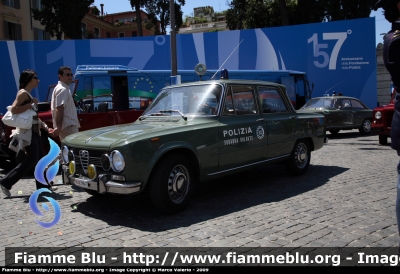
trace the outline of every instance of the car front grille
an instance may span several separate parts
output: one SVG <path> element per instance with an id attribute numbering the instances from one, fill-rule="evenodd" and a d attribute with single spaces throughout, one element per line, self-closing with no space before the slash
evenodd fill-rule
<path id="1" fill-rule="evenodd" d="M 387 127 L 391 127 L 391 126 L 393 115 L 394 112 L 390 111 L 388 111 L 384 114 L 386 114 L 386 125 Z"/>
<path id="2" fill-rule="evenodd" d="M 74 153 L 75 161 L 77 172 L 78 173 L 83 173 L 87 174 L 87 169 L 90 164 L 93 164 L 96 168 L 97 169 L 104 171 L 104 170 L 101 165 L 101 157 L 104 153 L 105 154 L 109 152 L 101 151 L 91 151 L 82 149 L 70 148 Z"/>

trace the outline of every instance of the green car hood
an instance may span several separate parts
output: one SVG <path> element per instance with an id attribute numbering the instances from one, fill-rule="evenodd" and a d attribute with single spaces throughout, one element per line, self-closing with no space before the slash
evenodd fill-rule
<path id="1" fill-rule="evenodd" d="M 198 121 L 195 123 L 183 121 L 175 122 L 153 122 L 145 123 L 137 121 L 131 124 L 110 126 L 91 130 L 84 131 L 70 135 L 64 139 L 63 143 L 68 146 L 90 148 L 97 148 L 110 149 L 127 143 L 148 138 L 170 134 L 174 132 L 181 132 L 192 129 L 194 127 L 198 128 L 203 126 L 207 127 L 207 124 L 215 123 L 215 121 L 211 122 L 210 120 L 206 121 L 203 120 L 202 122 Z"/>

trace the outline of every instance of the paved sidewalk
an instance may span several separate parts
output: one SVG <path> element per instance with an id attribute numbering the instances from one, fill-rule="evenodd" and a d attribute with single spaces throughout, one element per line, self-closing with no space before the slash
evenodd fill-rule
<path id="1" fill-rule="evenodd" d="M 379 146 L 377 136 L 361 136 L 354 130 L 341 132 L 336 136 L 328 135 L 329 143 L 320 150 L 313 152 L 310 168 L 305 175 L 294 177 L 287 174 L 282 166 L 268 166 L 241 173 L 224 179 L 197 186 L 193 200 L 185 212 L 166 217 L 155 212 L 147 194 L 133 197 L 111 196 L 92 197 L 85 192 L 70 186 L 62 186 L 51 196 L 60 204 L 62 215 L 60 222 L 52 228 L 44 229 L 35 222 L 36 217 L 29 207 L 29 196 L 35 189 L 34 177 L 26 177 L 13 187 L 11 199 L 0 193 L 0 265 L 5 265 L 5 247 L 70 247 L 74 246 L 93 247 L 156 247 L 160 246 L 175 247 L 247 247 L 284 247 L 288 246 L 335 247 L 396 247 L 399 241 L 395 216 L 396 168 L 399 157 L 389 146 Z M 0 175 L 5 173 L 0 169 Z"/>

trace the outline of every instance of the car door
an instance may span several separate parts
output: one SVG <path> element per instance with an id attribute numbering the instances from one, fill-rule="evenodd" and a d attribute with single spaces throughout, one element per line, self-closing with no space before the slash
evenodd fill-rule
<path id="1" fill-rule="evenodd" d="M 262 111 L 267 124 L 267 128 L 266 132 L 268 140 L 267 155 L 269 159 L 285 155 L 290 154 L 295 142 L 294 130 L 297 116 L 291 109 L 280 90 L 276 87 L 272 86 L 258 86 L 258 92 L 260 99 Z"/>
<path id="2" fill-rule="evenodd" d="M 372 119 L 371 114 L 372 113 L 370 109 L 368 109 L 362 105 L 359 101 L 355 99 L 351 99 L 352 111 L 354 119 L 354 125 L 358 125 L 361 126 L 364 120 L 364 119 L 368 118 Z"/>
<path id="3" fill-rule="evenodd" d="M 220 152 L 219 159 L 219 171 L 223 171 L 240 167 L 265 160 L 266 158 L 267 139 L 265 133 L 266 127 L 266 123 L 259 109 L 256 98 L 255 88 L 251 85 L 230 85 L 227 88 L 219 125 L 219 148 Z"/>
<path id="4" fill-rule="evenodd" d="M 336 129 L 344 128 L 352 126 L 353 122 L 353 116 L 351 112 L 351 108 L 350 99 L 340 98 L 338 100 L 337 98 L 333 109 L 327 109 L 323 110 L 323 113 L 326 118 L 327 128 L 328 130 L 332 128 L 338 128 Z"/>

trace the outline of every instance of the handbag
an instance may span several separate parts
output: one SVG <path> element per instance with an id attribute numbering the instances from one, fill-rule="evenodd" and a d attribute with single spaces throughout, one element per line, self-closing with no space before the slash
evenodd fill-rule
<path id="1" fill-rule="evenodd" d="M 32 122 L 33 118 L 36 114 L 35 110 L 29 109 L 23 113 L 17 114 L 12 114 L 10 110 L 11 110 L 11 106 L 8 106 L 7 109 L 8 110 L 4 116 L 3 115 L 2 122 L 6 125 L 12 127 L 17 127 L 23 129 L 30 129 L 32 126 Z"/>

